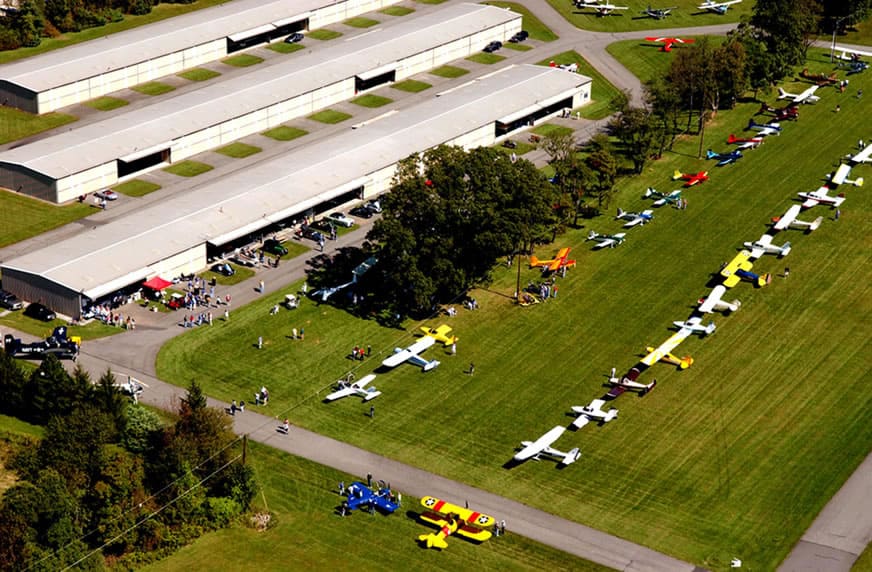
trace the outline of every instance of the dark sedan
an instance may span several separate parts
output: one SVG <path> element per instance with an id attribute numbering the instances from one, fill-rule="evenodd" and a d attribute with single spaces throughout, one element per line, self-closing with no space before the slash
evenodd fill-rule
<path id="1" fill-rule="evenodd" d="M 56 314 L 45 306 L 39 303 L 30 303 L 24 311 L 24 315 L 43 321 L 48 322 L 56 319 Z"/>

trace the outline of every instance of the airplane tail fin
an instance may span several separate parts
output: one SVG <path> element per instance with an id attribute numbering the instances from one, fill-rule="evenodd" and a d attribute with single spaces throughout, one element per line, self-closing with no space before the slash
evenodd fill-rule
<path id="1" fill-rule="evenodd" d="M 15 338 L 10 334 L 6 334 L 4 337 L 4 349 L 7 353 L 11 353 L 15 351 L 20 343 L 20 341 Z"/>
<path id="2" fill-rule="evenodd" d="M 625 213 L 619 206 L 617 209 L 617 213 L 616 218 L 621 218 Z"/>
<path id="3" fill-rule="evenodd" d="M 428 534 L 423 534 L 418 537 L 421 542 L 425 543 L 427 548 L 447 549 L 447 544 L 444 539 L 438 536 L 434 533 L 430 533 Z"/>
<path id="4" fill-rule="evenodd" d="M 653 190 L 655 190 L 651 187 L 647 187 L 643 195 L 643 198 L 647 198 L 651 196 L 653 194 Z"/>
<path id="5" fill-rule="evenodd" d="M 713 150 L 712 149 L 708 149 L 706 153 L 706 157 L 707 159 L 711 159 L 717 157 L 718 155 L 717 153 L 713 152 Z"/>
<path id="6" fill-rule="evenodd" d="M 562 461 L 562 465 L 569 465 L 573 463 L 579 459 L 581 455 L 580 448 L 574 448 L 566 453 Z"/>
<path id="7" fill-rule="evenodd" d="M 674 172 L 673 176 L 673 180 L 677 180 L 682 178 L 683 174 L 678 170 L 676 169 Z"/>
<path id="8" fill-rule="evenodd" d="M 596 232 L 592 230 L 588 235 L 587 240 L 592 240 L 599 236 Z"/>
<path id="9" fill-rule="evenodd" d="M 531 255 L 529 259 L 529 266 L 532 267 L 538 266 L 540 264 L 540 260 L 535 255 Z"/>
<path id="10" fill-rule="evenodd" d="M 813 231 L 820 227 L 821 224 L 823 220 L 823 216 L 819 216 L 821 217 L 818 217 L 810 224 L 808 228 L 809 232 Z"/>
<path id="11" fill-rule="evenodd" d="M 730 134 L 728 137 L 727 143 L 730 144 L 735 144 L 737 141 L 737 139 L 734 134 Z"/>
<path id="12" fill-rule="evenodd" d="M 783 88 L 779 87 L 778 89 L 779 95 L 778 99 L 784 99 L 790 96 L 785 92 Z"/>

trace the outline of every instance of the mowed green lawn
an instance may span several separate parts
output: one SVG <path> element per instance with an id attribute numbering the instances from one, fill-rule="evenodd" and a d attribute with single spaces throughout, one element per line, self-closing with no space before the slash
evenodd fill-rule
<path id="1" fill-rule="evenodd" d="M 592 8 L 577 8 L 570 0 L 548 0 L 549 4 L 575 26 L 589 30 L 614 32 L 715 25 L 738 22 L 742 16 L 750 16 L 754 2 L 748 0 L 736 5 L 730 6 L 725 16 L 698 10 L 701 0 L 674 0 L 664 4 L 653 3 L 648 0 L 627 0 L 613 3 L 619 6 L 626 6 L 629 10 L 615 11 L 606 16 L 598 16 Z M 648 5 L 655 7 L 676 7 L 668 17 L 659 20 L 645 16 L 643 13 Z"/>
<path id="2" fill-rule="evenodd" d="M 690 49 L 690 46 L 673 45 L 672 52 L 664 52 L 659 49 L 661 45 L 641 39 L 625 40 L 612 43 L 607 46 L 607 51 L 624 65 L 630 71 L 644 82 L 659 76 L 664 76 L 668 70 L 672 60 L 675 56 L 675 52 L 685 49 Z M 726 37 L 720 36 L 709 36 L 709 40 L 714 45 L 720 45 Z M 698 41 L 702 36 L 687 36 L 686 38 Z"/>
<path id="3" fill-rule="evenodd" d="M 76 202 L 63 206 L 58 206 L 9 191 L 0 192 L 0 247 L 17 242 L 76 220 L 96 212 L 90 202 L 80 203 Z"/>
<path id="4" fill-rule="evenodd" d="M 593 252 L 583 239 L 590 230 L 613 233 L 623 229 L 610 215 L 603 216 L 537 250 L 537 256 L 551 256 L 559 246 L 571 246 L 578 265 L 560 282 L 559 298 L 525 309 L 511 305 L 517 268 L 497 269 L 493 286 L 473 293 L 482 309 L 431 319 L 426 324 L 451 323 L 460 337 L 456 358 L 436 346 L 424 355 L 444 362 L 427 375 L 407 364 L 378 376 L 374 385 L 383 391 L 374 421 L 365 416 L 370 406 L 352 398 L 328 405 L 320 402 L 329 384 L 351 368 L 367 374 L 395 347 L 409 344 L 417 324 L 407 324 L 407 331 L 385 329 L 307 300 L 301 309 L 268 316 L 281 291 L 234 313 L 229 324 L 184 334 L 166 346 L 158 358 L 158 375 L 183 386 L 196 376 L 209 394 L 228 400 L 247 397 L 264 383 L 273 395 L 266 413 L 285 417 L 308 428 L 515 499 L 713 569 L 725 569 L 736 555 L 751 569 L 775 569 L 829 498 L 872 448 L 872 391 L 868 389 L 870 329 L 869 251 L 872 244 L 872 199 L 864 189 L 844 188 L 849 198 L 837 223 L 831 210 L 817 206 L 802 218 L 827 217 L 822 227 L 811 235 L 786 230 L 774 242 L 791 241 L 794 247 L 788 259 L 762 258 L 754 270 L 779 275 L 788 264 L 792 275 L 758 291 L 742 283 L 726 296 L 744 302 L 741 311 L 731 316 L 713 316 L 719 330 L 708 339 L 688 339 L 675 353 L 695 357 L 693 368 L 682 372 L 657 363 L 643 379 L 658 379 L 658 388 L 643 399 L 627 395 L 616 402 L 621 417 L 603 428 L 590 426 L 559 439 L 557 448 L 581 447 L 582 460 L 560 472 L 549 461 L 503 469 L 519 442 L 571 421 L 568 410 L 601 395 L 611 366 L 623 372 L 636 363 L 645 346 L 666 340 L 672 320 L 686 319 L 718 267 L 766 231 L 768 221 L 795 203 L 795 192 L 815 190 L 840 157 L 871 137 L 862 119 L 870 113 L 871 101 L 821 89 L 821 103 L 802 107 L 800 119 L 735 165 L 722 168 L 696 158 L 697 140 L 684 141 L 637 179 L 625 181 L 609 211 L 650 207 L 640 196 L 648 185 L 665 192 L 679 187 L 669 178 L 673 171 L 711 170 L 711 181 L 687 191 L 688 210 L 658 209 L 654 223 L 628 231 L 628 241 L 618 249 Z M 708 129 L 707 145 L 722 152 L 729 132 L 739 133 L 758 106 L 750 103 L 721 115 Z M 371 344 L 377 356 L 362 364 L 344 358 L 355 344 Z M 292 327 L 306 327 L 305 342 L 287 340 Z M 872 88 L 872 76 L 852 76 L 852 86 Z M 538 279 L 538 273 L 524 267 L 522 283 Z M 869 165 L 856 168 L 854 176 L 872 177 Z M 263 334 L 266 347 L 258 352 L 252 344 Z M 474 362 L 475 376 L 462 373 Z"/>
<path id="5" fill-rule="evenodd" d="M 389 516 L 357 512 L 343 519 L 334 512 L 342 500 L 336 491 L 340 479 L 347 484 L 359 479 L 258 444 L 252 444 L 249 457 L 262 487 L 262 494 L 255 497 L 255 510 L 263 511 L 265 506 L 272 513 L 274 526 L 263 533 L 237 523 L 228 529 L 207 535 L 168 558 L 142 570 L 153 572 L 190 569 L 207 571 L 246 570 L 283 570 L 292 562 L 294 570 L 406 570 L 411 568 L 436 571 L 474 567 L 484 570 L 573 570 L 581 572 L 603 572 L 607 569 L 511 534 L 477 545 L 455 538 L 449 539 L 449 549 L 442 551 L 420 549 L 416 537 L 436 529 L 416 522 L 416 516 L 422 509 L 418 499 L 404 496 L 401 509 Z"/>

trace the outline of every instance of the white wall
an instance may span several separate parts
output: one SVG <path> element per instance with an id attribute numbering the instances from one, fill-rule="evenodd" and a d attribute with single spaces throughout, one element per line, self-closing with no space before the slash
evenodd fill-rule
<path id="1" fill-rule="evenodd" d="M 57 185 L 57 202 L 61 203 L 75 199 L 79 196 L 116 184 L 118 180 L 116 162 L 112 161 L 58 180 Z"/>
<path id="2" fill-rule="evenodd" d="M 160 276 L 165 279 L 170 279 L 179 275 L 199 272 L 207 266 L 206 246 L 205 243 L 158 262 L 150 266 L 148 278 L 156 276 Z"/>

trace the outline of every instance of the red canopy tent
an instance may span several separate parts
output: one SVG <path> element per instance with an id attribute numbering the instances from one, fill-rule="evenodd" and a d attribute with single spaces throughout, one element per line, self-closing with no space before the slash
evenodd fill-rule
<path id="1" fill-rule="evenodd" d="M 151 289 L 157 292 L 162 290 L 168 287 L 173 285 L 173 282 L 164 279 L 158 276 L 156 276 L 143 283 L 143 287 Z"/>

